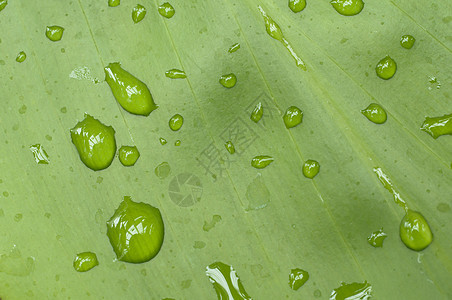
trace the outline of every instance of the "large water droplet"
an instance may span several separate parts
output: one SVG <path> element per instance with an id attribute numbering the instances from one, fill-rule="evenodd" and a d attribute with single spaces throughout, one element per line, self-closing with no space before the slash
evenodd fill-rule
<path id="1" fill-rule="evenodd" d="M 106 126 L 98 120 L 87 114 L 85 114 L 85 118 L 83 121 L 79 122 L 70 130 L 72 142 L 75 146 L 82 161 L 86 166 L 95 171 L 107 168 L 113 160 L 116 151 L 115 130 L 110 126 Z"/>
<path id="2" fill-rule="evenodd" d="M 368 243 L 374 247 L 382 247 L 383 245 L 384 240 L 387 236 L 388 235 L 384 232 L 382 227 L 381 229 L 372 233 L 367 239 Z"/>
<path id="3" fill-rule="evenodd" d="M 251 162 L 251 166 L 258 169 L 262 169 L 266 167 L 271 164 L 274 160 L 273 157 L 266 155 L 260 155 L 254 157 Z"/>
<path id="4" fill-rule="evenodd" d="M 174 8 L 170 3 L 166 2 L 167 3 L 164 3 L 158 7 L 158 11 L 163 17 L 168 18 L 168 19 L 173 17 L 175 13 L 175 9 Z"/>
<path id="5" fill-rule="evenodd" d="M 122 68 L 120 63 L 111 63 L 106 67 L 104 68 L 106 81 L 110 87 L 115 98 L 122 107 L 127 111 L 133 114 L 147 116 L 154 110 L 159 107 L 154 102 L 153 98 L 146 84 Z"/>
<path id="6" fill-rule="evenodd" d="M 184 118 L 179 114 L 175 114 L 174 117 L 173 115 L 169 121 L 169 125 L 170 129 L 174 131 L 178 131 L 182 126 L 184 122 Z"/>
<path id="7" fill-rule="evenodd" d="M 376 124 L 382 124 L 386 122 L 387 118 L 387 114 L 383 107 L 378 104 L 374 103 L 371 103 L 368 107 L 362 110 L 361 111 L 362 114 L 370 121 Z"/>
<path id="8" fill-rule="evenodd" d="M 364 2 L 361 0 L 333 0 L 330 2 L 337 12 L 345 16 L 353 16 L 359 14 L 362 10 L 364 6 Z"/>
<path id="9" fill-rule="evenodd" d="M 143 6 L 139 4 L 137 4 L 132 10 L 132 19 L 135 24 L 143 20 L 146 14 L 146 8 Z"/>
<path id="10" fill-rule="evenodd" d="M 59 41 L 61 40 L 63 35 L 64 29 L 63 27 L 55 25 L 51 26 L 47 26 L 46 29 L 46 37 L 50 40 L 54 42 Z"/>
<path id="11" fill-rule="evenodd" d="M 283 117 L 283 120 L 287 129 L 292 128 L 302 123 L 303 116 L 303 112 L 298 107 L 294 106 L 290 106 L 286 111 Z"/>
<path id="12" fill-rule="evenodd" d="M 319 172 L 320 168 L 320 164 L 317 161 L 313 160 L 307 160 L 303 165 L 302 171 L 304 176 L 311 179 L 315 177 Z"/>
<path id="13" fill-rule="evenodd" d="M 293 290 L 297 290 L 306 283 L 309 278 L 309 274 L 307 271 L 297 268 L 296 269 L 292 269 L 290 274 L 289 277 L 289 285 Z"/>
<path id="14" fill-rule="evenodd" d="M 403 218 L 400 225 L 400 237 L 403 243 L 409 248 L 416 251 L 420 251 L 424 249 L 430 245 L 433 239 L 433 235 L 429 226 L 427 222 L 421 213 L 412 210 L 408 210 L 406 214 Z"/>
<path id="15" fill-rule="evenodd" d="M 255 107 L 252 112 L 250 116 L 250 119 L 256 123 L 259 122 L 263 115 L 263 107 L 261 102 L 259 102 Z"/>
<path id="16" fill-rule="evenodd" d="M 391 78 L 395 75 L 397 69 L 397 65 L 396 62 L 389 56 L 385 57 L 379 61 L 375 68 L 377 76 L 381 78 L 382 79 L 387 80 Z"/>
<path id="17" fill-rule="evenodd" d="M 225 264 L 221 262 L 216 262 L 206 267 L 206 273 L 215 290 L 217 294 L 218 299 L 231 300 L 251 300 L 251 298 L 246 292 L 238 276 L 232 266 Z"/>
<path id="18" fill-rule="evenodd" d="M 400 44 L 403 48 L 407 49 L 411 49 L 413 46 L 415 42 L 415 38 L 413 36 L 409 35 L 403 35 L 400 40 Z"/>
<path id="19" fill-rule="evenodd" d="M 90 270 L 99 264 L 96 254 L 91 252 L 85 252 L 77 254 L 73 262 L 73 266 L 76 271 L 81 272 L 85 272 Z"/>
<path id="20" fill-rule="evenodd" d="M 426 117 L 422 125 L 421 130 L 426 132 L 430 135 L 435 139 L 436 139 L 440 136 L 445 135 L 452 135 L 452 114 L 448 114 L 450 115 L 446 115 L 439 117 Z"/>
<path id="21" fill-rule="evenodd" d="M 107 235 L 113 248 L 118 260 L 131 263 L 141 263 L 149 261 L 157 255 L 160 250 L 163 243 L 164 233 L 164 224 L 159 209 L 143 202 L 137 203 L 132 201 L 130 197 L 125 196 L 124 199 L 116 210 L 114 214 L 107 223 Z"/>
<path id="22" fill-rule="evenodd" d="M 227 88 L 230 88 L 234 87 L 237 81 L 237 78 L 235 74 L 231 73 L 230 74 L 222 75 L 219 80 L 220 84 Z"/>
<path id="23" fill-rule="evenodd" d="M 301 11 L 305 9 L 306 5 L 306 0 L 289 0 L 289 4 L 288 4 L 290 9 L 295 13 L 301 12 Z"/>
<path id="24" fill-rule="evenodd" d="M 363 300 L 371 298 L 372 286 L 366 281 L 363 283 L 356 283 L 356 282 L 348 284 L 342 282 L 340 287 L 333 290 L 330 296 L 329 300 L 342 300 L 363 299 Z"/>
<path id="25" fill-rule="evenodd" d="M 140 154 L 136 146 L 122 146 L 119 150 L 119 159 L 123 166 L 133 166 L 136 162 L 140 156 Z"/>
<path id="26" fill-rule="evenodd" d="M 49 164 L 50 162 L 49 156 L 48 155 L 44 149 L 40 144 L 34 144 L 36 145 L 31 145 L 29 149 L 33 154 L 34 157 L 37 164 Z"/>

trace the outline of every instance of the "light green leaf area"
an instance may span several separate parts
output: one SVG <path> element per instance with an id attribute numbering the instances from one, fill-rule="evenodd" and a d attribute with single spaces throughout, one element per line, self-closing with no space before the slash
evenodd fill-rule
<path id="1" fill-rule="evenodd" d="M 452 299 L 452 197 L 452 137 L 447 135 L 434 139 L 420 128 L 426 116 L 435 117 L 452 113 L 452 33 L 452 3 L 448 1 L 366 1 L 363 11 L 354 17 L 341 16 L 328 1 L 311 1 L 301 13 L 293 14 L 286 1 L 262 0 L 190 1 L 174 0 L 170 2 L 177 12 L 170 20 L 158 14 L 159 1 L 144 1 L 148 16 L 135 25 L 130 16 L 136 2 L 124 1 L 113 9 L 104 1 L 73 0 L 11 1 L 0 13 L 0 102 L 0 171 L 0 298 L 9 299 L 216 299 L 216 293 L 205 274 L 206 266 L 218 261 L 233 266 L 252 299 L 326 299 L 342 283 L 369 282 L 374 299 Z M 106 235 L 106 224 L 125 195 L 159 208 L 165 224 L 165 237 L 160 254 L 145 264 L 131 264 L 118 261 Z M 116 157 L 109 168 L 96 172 L 83 165 L 70 138 L 70 130 L 87 112 L 115 130 L 117 145 L 136 145 L 142 155 L 134 167 L 125 168 Z M 132 115 L 121 108 L 105 82 L 103 68 L 112 62 L 120 62 L 123 68 L 147 84 L 158 107 L 147 117 Z M 420 253 L 408 249 L 399 238 L 399 224 L 405 214 L 372 171 L 376 166 L 385 171 L 410 209 L 421 212 L 433 231 L 433 243 Z M 299 68 L 283 44 L 268 35 L 258 5 L 279 25 L 287 41 L 306 64 L 307 72 Z M 85 273 L 76 272 L 72 265 L 75 254 L 88 251 L 96 253 L 100 265 Z M 398 65 L 394 78 L 384 81 L 375 75 L 375 65 L 388 54 Z M 377 103 L 387 110 L 387 123 L 375 125 L 360 113 L 371 103 Z M 287 130 L 281 117 L 289 106 L 298 106 L 303 112 L 303 124 Z M 305 269 L 311 277 L 297 292 L 288 286 L 290 269 Z M 388 236 L 381 249 L 370 246 L 366 237 L 383 226 Z M 303 177 L 302 166 L 307 159 L 317 160 L 322 168 L 313 180 Z M 28 147 L 40 143 L 49 156 L 50 164 L 37 164 Z M 250 166 L 251 158 L 263 154 L 274 157 L 273 165 L 261 170 Z M 65 27 L 63 39 L 51 43 L 44 34 L 50 24 Z M 238 84 L 227 90 L 217 82 L 221 74 L 235 73 Z M 183 130 L 172 132 L 167 121 L 177 112 L 185 118 Z M 264 116 L 257 125 L 248 117 L 258 102 L 262 103 Z M 417 38 L 413 49 L 405 50 L 398 42 L 405 33 Z M 181 80 L 166 78 L 165 71 L 175 68 L 185 71 L 188 78 Z M 165 176 L 156 177 L 154 169 L 163 162 L 170 164 Z M 203 223 L 210 222 L 215 214 L 222 217 L 209 231 L 203 231 Z M 20 65 L 14 60 L 19 51 L 27 52 L 27 60 Z M 237 151 L 231 156 L 223 146 L 230 140 Z M 227 53 L 234 43 L 242 45 L 236 53 Z M 169 142 L 162 147 L 158 138 L 164 138 Z M 181 145 L 175 148 L 174 141 L 181 139 Z"/>

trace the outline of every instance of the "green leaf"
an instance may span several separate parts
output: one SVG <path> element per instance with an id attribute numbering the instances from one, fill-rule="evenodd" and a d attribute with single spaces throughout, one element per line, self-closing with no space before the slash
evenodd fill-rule
<path id="1" fill-rule="evenodd" d="M 449 69 L 452 64 L 451 1 L 367 1 L 361 13 L 349 17 L 338 14 L 328 1 L 308 1 L 306 8 L 295 15 L 288 6 L 288 1 L 254 0 L 200 1 L 170 1 L 176 12 L 170 20 L 158 14 L 159 1 L 141 1 L 148 14 L 136 25 L 130 17 L 136 2 L 124 1 L 117 7 L 108 7 L 108 1 L 48 1 L 10 1 L 0 13 L 1 142 L 0 153 L 0 298 L 5 299 L 164 299 L 216 299 L 215 291 L 205 273 L 206 266 L 218 261 L 234 267 L 246 291 L 254 299 L 325 299 L 343 283 L 370 283 L 374 299 L 452 299 L 451 177 L 452 137 L 447 134 L 436 139 L 420 129 L 425 118 L 452 114 L 452 80 Z M 130 264 L 118 261 L 106 235 L 106 224 L 125 195 L 159 208 L 165 225 L 163 248 L 155 258 L 145 264 Z M 86 113 L 115 128 L 117 145 L 135 145 L 142 155 L 133 167 L 123 167 L 116 156 L 109 168 L 95 172 L 83 165 L 70 138 L 70 130 Z M 117 62 L 147 85 L 159 107 L 147 117 L 133 115 L 122 109 L 103 80 L 103 69 L 111 62 Z M 410 209 L 421 212 L 433 231 L 433 243 L 420 253 L 408 249 L 399 238 L 399 226 L 404 214 L 372 170 L 381 167 Z M 100 265 L 85 273 L 76 272 L 72 266 L 76 254 L 84 252 L 95 252 Z M 397 64 L 397 73 L 388 81 L 376 77 L 375 65 L 388 54 Z M 385 124 L 372 123 L 360 112 L 373 102 L 383 106 L 388 115 Z M 290 270 L 298 268 L 309 271 L 309 280 L 296 293 L 288 285 Z M 283 114 L 290 105 L 303 110 L 303 123 L 289 130 L 284 125 Z M 280 26 L 285 43 L 268 36 L 259 6 Z M 314 180 L 302 176 L 302 165 L 307 159 L 317 160 L 322 167 Z M 270 155 L 275 161 L 264 170 L 250 167 L 251 158 L 263 154 Z M 382 227 L 387 235 L 382 248 L 373 248 L 366 237 Z M 29 146 L 40 144 L 49 156 L 49 164 L 37 164 Z M 53 42 L 46 38 L 46 27 L 55 25 L 65 28 L 61 41 Z M 218 82 L 221 75 L 232 73 L 237 77 L 237 85 L 227 90 Z M 177 113 L 184 117 L 184 128 L 173 133 L 167 121 Z M 265 113 L 257 125 L 249 116 L 259 101 Z M 399 41 L 407 33 L 417 39 L 410 51 L 400 46 Z M 164 76 L 171 69 L 183 70 L 188 78 L 176 80 Z M 207 233 L 202 226 L 216 215 L 222 218 Z M 223 145 L 229 140 L 236 146 L 232 156 Z M 14 58 L 23 50 L 28 58 L 20 64 Z M 241 47 L 234 53 L 227 52 L 237 42 Z M 165 161 L 165 172 L 154 169 Z M 162 146 L 160 137 L 169 142 Z"/>

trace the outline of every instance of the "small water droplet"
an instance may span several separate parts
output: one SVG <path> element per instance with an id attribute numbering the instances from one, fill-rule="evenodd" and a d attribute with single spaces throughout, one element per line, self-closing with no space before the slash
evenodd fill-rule
<path id="1" fill-rule="evenodd" d="M 271 164 L 274 160 L 273 157 L 266 155 L 257 155 L 259 156 L 255 156 L 251 161 L 251 166 L 258 169 L 262 169 L 266 167 Z"/>
<path id="2" fill-rule="evenodd" d="M 302 123 L 303 116 L 303 112 L 298 107 L 294 106 L 290 106 L 286 111 L 283 117 L 283 120 L 285 125 L 287 129 L 295 127 Z"/>
<path id="3" fill-rule="evenodd" d="M 290 9 L 295 13 L 301 12 L 301 11 L 305 9 L 306 5 L 306 0 L 289 0 L 289 4 L 288 4 Z"/>
<path id="4" fill-rule="evenodd" d="M 169 125 L 170 129 L 174 131 L 178 131 L 182 126 L 184 122 L 184 118 L 179 114 L 175 114 L 174 117 L 173 115 L 169 121 Z"/>
<path id="5" fill-rule="evenodd" d="M 415 38 L 413 36 L 409 35 L 403 35 L 400 40 L 400 44 L 403 48 L 407 49 L 411 49 L 413 46 L 415 42 Z"/>
<path id="6" fill-rule="evenodd" d="M 333 290 L 331 294 L 329 299 L 332 300 L 358 299 L 367 299 L 371 297 L 372 289 L 371 285 L 366 281 L 363 283 L 356 283 L 356 282 L 348 284 L 342 282 L 340 287 Z"/>
<path id="7" fill-rule="evenodd" d="M 162 162 L 162 163 L 158 165 L 155 169 L 155 173 L 158 178 L 163 179 L 167 178 L 169 175 L 171 171 L 171 170 L 170 166 L 168 162 Z"/>
<path id="8" fill-rule="evenodd" d="M 371 103 L 368 107 L 362 110 L 361 111 L 362 114 L 370 121 L 376 124 L 382 124 L 386 122 L 387 118 L 387 114 L 383 107 L 378 104 L 374 103 Z"/>
<path id="9" fill-rule="evenodd" d="M 235 74 L 231 73 L 230 74 L 222 75 L 219 80 L 219 83 L 223 86 L 227 88 L 231 88 L 235 86 L 237 81 L 237 78 Z"/>
<path id="10" fill-rule="evenodd" d="M 367 239 L 368 243 L 374 247 L 383 247 L 383 244 L 384 240 L 387 236 L 388 235 L 384 232 L 382 227 L 381 229 L 372 233 Z"/>
<path id="11" fill-rule="evenodd" d="M 158 7 L 158 10 L 159 14 L 168 19 L 173 17 L 175 13 L 175 9 L 174 8 L 170 3 L 166 2 L 164 3 Z"/>
<path id="12" fill-rule="evenodd" d="M 21 114 L 25 114 L 27 110 L 27 106 L 26 105 L 22 105 L 20 109 L 17 111 Z"/>
<path id="13" fill-rule="evenodd" d="M 77 254 L 73 262 L 73 266 L 76 271 L 79 272 L 85 272 L 90 270 L 99 264 L 96 254 L 91 252 L 83 252 L 78 254 Z"/>
<path id="14" fill-rule="evenodd" d="M 385 57 L 379 61 L 375 68 L 376 73 L 378 77 L 382 79 L 387 80 L 391 78 L 395 75 L 397 69 L 397 65 L 395 61 L 389 56 Z"/>
<path id="15" fill-rule="evenodd" d="M 48 155 L 44 149 L 40 144 L 36 144 L 29 147 L 30 151 L 33 153 L 36 163 L 39 164 L 49 164 L 50 162 L 49 156 Z"/>
<path id="16" fill-rule="evenodd" d="M 14 216 L 14 221 L 16 222 L 20 222 L 22 220 L 23 216 L 23 215 L 19 213 Z"/>
<path id="17" fill-rule="evenodd" d="M 356 15 L 360 13 L 364 7 L 364 2 L 361 0 L 333 0 L 330 2 L 336 11 L 342 15 L 347 16 L 352 16 Z"/>
<path id="18" fill-rule="evenodd" d="M 449 212 L 451 209 L 449 204 L 445 203 L 439 203 L 437 206 L 437 210 L 444 213 L 447 212 Z"/>
<path id="19" fill-rule="evenodd" d="M 50 40 L 54 42 L 59 41 L 61 40 L 63 35 L 64 29 L 63 27 L 57 25 L 53 25 L 51 26 L 47 26 L 46 29 L 46 37 Z"/>
<path id="20" fill-rule="evenodd" d="M 251 297 L 247 293 L 244 288 L 236 272 L 232 266 L 225 264 L 221 262 L 216 262 L 206 267 L 206 273 L 215 290 L 217 294 L 218 299 L 251 300 Z"/>
<path id="21" fill-rule="evenodd" d="M 235 52 L 240 49 L 240 44 L 238 43 L 236 43 L 232 45 L 228 50 L 229 53 L 231 53 Z"/>
<path id="22" fill-rule="evenodd" d="M 311 179 L 315 177 L 319 172 L 320 168 L 320 164 L 317 161 L 313 160 L 307 160 L 304 164 L 302 169 L 303 175 L 307 178 Z"/>
<path id="23" fill-rule="evenodd" d="M 175 69 L 171 69 L 165 72 L 165 76 L 172 79 L 183 79 L 187 77 L 185 72 L 183 70 Z"/>
<path id="24" fill-rule="evenodd" d="M 439 117 L 426 117 L 420 129 L 425 132 L 426 132 L 430 135 L 435 139 L 436 139 L 440 136 L 445 135 L 452 135 L 452 114 L 448 114 L 450 115 L 446 115 Z"/>
<path id="25" fill-rule="evenodd" d="M 159 143 L 160 141 L 161 145 L 163 145 L 167 144 L 167 140 L 161 137 L 160 139 L 159 137 Z"/>
<path id="26" fill-rule="evenodd" d="M 108 6 L 111 7 L 116 7 L 120 5 L 120 0 L 108 0 Z"/>
<path id="27" fill-rule="evenodd" d="M 193 248 L 197 249 L 201 249 L 205 247 L 206 245 L 206 243 L 202 241 L 195 241 L 193 247 Z"/>
<path id="28" fill-rule="evenodd" d="M 216 224 L 222 220 L 221 216 L 219 215 L 213 215 L 212 220 L 213 221 L 207 222 L 209 221 L 204 221 L 203 230 L 207 232 L 214 228 Z"/>
<path id="29" fill-rule="evenodd" d="M 306 283 L 309 278 L 309 274 L 307 271 L 297 268 L 296 269 L 292 269 L 290 274 L 289 277 L 289 285 L 293 290 L 297 290 Z"/>
<path id="30" fill-rule="evenodd" d="M 60 109 L 61 113 L 66 113 L 67 112 L 67 108 L 65 107 L 63 107 Z"/>
<path id="31" fill-rule="evenodd" d="M 261 102 L 259 102 L 255 107 L 252 112 L 250 116 L 250 119 L 256 123 L 258 123 L 262 117 L 263 115 L 263 107 Z"/>
<path id="32" fill-rule="evenodd" d="M 132 10 L 132 19 L 135 24 L 143 20 L 146 14 L 146 8 L 143 6 L 139 4 L 137 4 Z"/>
<path id="33" fill-rule="evenodd" d="M 16 62 L 22 63 L 24 60 L 25 62 L 25 60 L 27 56 L 25 52 L 23 51 L 21 51 L 21 53 L 20 51 L 16 57 Z"/>
<path id="34" fill-rule="evenodd" d="M 107 235 L 113 248 L 118 260 L 131 263 L 143 263 L 148 261 L 155 257 L 160 250 L 163 243 L 164 233 L 164 226 L 161 214 L 159 209 L 143 202 L 138 203 L 132 201 L 130 197 L 125 196 L 124 199 L 116 210 L 114 214 L 107 223 Z"/>
<path id="35" fill-rule="evenodd" d="M 174 144 L 176 146 L 180 146 L 181 145 L 181 141 L 180 140 L 176 140 Z"/>
<path id="36" fill-rule="evenodd" d="M 140 154 L 136 146 L 122 146 L 119 150 L 119 159 L 122 165 L 125 166 L 133 166 L 136 162 L 140 156 Z"/>
<path id="37" fill-rule="evenodd" d="M 230 154 L 234 154 L 235 152 L 235 147 L 232 142 L 233 141 L 228 141 L 225 143 L 225 147 Z"/>
<path id="38" fill-rule="evenodd" d="M 433 235 L 429 226 L 427 222 L 421 213 L 412 210 L 408 210 L 402 220 L 400 226 L 400 237 L 402 241 L 408 248 L 416 251 L 420 251 L 428 247 L 431 243 L 433 239 Z"/>

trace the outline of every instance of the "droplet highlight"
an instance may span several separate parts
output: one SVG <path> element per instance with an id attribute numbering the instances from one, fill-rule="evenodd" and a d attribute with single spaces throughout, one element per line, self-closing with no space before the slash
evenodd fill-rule
<path id="1" fill-rule="evenodd" d="M 225 147 L 227 151 L 231 154 L 234 154 L 235 152 L 235 147 L 232 142 L 233 141 L 228 141 L 225 143 Z"/>
<path id="2" fill-rule="evenodd" d="M 403 35 L 400 40 L 400 44 L 403 48 L 407 49 L 411 49 L 413 46 L 415 42 L 415 38 L 413 36 L 409 35 Z"/>
<path id="3" fill-rule="evenodd" d="M 253 122 L 258 123 L 262 117 L 263 115 L 263 107 L 261 102 L 259 102 L 255 107 L 252 112 L 250 116 L 250 118 Z"/>
<path id="4" fill-rule="evenodd" d="M 386 56 L 378 62 L 375 68 L 376 73 L 379 78 L 386 80 L 391 79 L 395 74 L 397 69 L 397 65 L 395 61 L 389 56 Z"/>
<path id="5" fill-rule="evenodd" d="M 217 294 L 218 299 L 237 300 L 250 300 L 251 298 L 247 293 L 244 288 L 236 272 L 232 266 L 225 264 L 221 262 L 216 262 L 206 267 L 206 274 L 213 286 Z"/>
<path id="6" fill-rule="evenodd" d="M 353 16 L 358 14 L 363 10 L 364 6 L 364 2 L 361 0 L 332 0 L 330 3 L 339 14 L 346 16 Z"/>
<path id="7" fill-rule="evenodd" d="M 300 12 L 304 10 L 306 6 L 306 0 L 289 0 L 289 1 L 288 5 L 291 10 L 295 13 L 296 13 Z"/>
<path id="8" fill-rule="evenodd" d="M 135 24 L 138 23 L 143 20 L 146 14 L 146 8 L 143 6 L 139 4 L 137 4 L 132 10 L 132 19 Z"/>
<path id="9" fill-rule="evenodd" d="M 35 160 L 37 164 L 49 164 L 50 162 L 49 156 L 48 155 L 44 149 L 40 144 L 34 144 L 36 145 L 31 145 L 29 149 L 33 154 Z"/>
<path id="10" fill-rule="evenodd" d="M 106 67 L 104 68 L 105 74 L 105 80 L 110 87 L 115 98 L 121 106 L 128 112 L 133 114 L 147 116 L 158 107 L 155 103 L 147 85 L 121 67 L 120 63 L 111 63 Z"/>
<path id="11" fill-rule="evenodd" d="M 76 271 L 79 272 L 85 272 L 90 270 L 99 264 L 96 254 L 91 252 L 83 252 L 78 254 L 77 254 L 73 262 L 73 266 Z"/>
<path id="12" fill-rule="evenodd" d="M 304 176 L 307 178 L 312 179 L 318 174 L 320 169 L 320 165 L 317 161 L 313 160 L 307 160 L 303 165 L 302 171 Z"/>
<path id="13" fill-rule="evenodd" d="M 420 129 L 425 132 L 432 136 L 435 139 L 443 135 L 452 135 L 452 114 L 448 114 L 440 117 L 426 117 Z"/>
<path id="14" fill-rule="evenodd" d="M 25 52 L 23 51 L 21 51 L 21 53 L 20 51 L 16 57 L 16 62 L 21 63 L 25 61 L 26 57 L 27 57 Z"/>
<path id="15" fill-rule="evenodd" d="M 269 165 L 274 161 L 273 157 L 266 155 L 258 155 L 260 156 L 255 156 L 251 161 L 251 166 L 258 169 L 262 169 L 267 167 Z"/>
<path id="16" fill-rule="evenodd" d="M 173 17 L 175 13 L 175 9 L 174 8 L 170 3 L 166 2 L 167 3 L 164 3 L 158 7 L 158 11 L 160 15 L 168 19 Z"/>
<path id="17" fill-rule="evenodd" d="M 348 284 L 342 282 L 340 287 L 333 290 L 330 296 L 329 300 L 338 300 L 367 299 L 371 298 L 372 286 L 366 281 L 363 283 L 356 283 L 356 282 Z"/>
<path id="18" fill-rule="evenodd" d="M 387 114 L 383 107 L 378 104 L 372 102 L 369 106 L 362 110 L 361 111 L 362 114 L 370 121 L 376 124 L 382 124 L 386 122 L 387 118 Z"/>
<path id="19" fill-rule="evenodd" d="M 183 79 L 187 77 L 185 72 L 183 70 L 175 69 L 171 69 L 165 72 L 165 76 L 172 79 Z"/>
<path id="20" fill-rule="evenodd" d="M 46 37 L 50 40 L 54 42 L 59 41 L 61 40 L 63 35 L 64 29 L 63 27 L 55 25 L 51 26 L 47 26 L 46 29 Z"/>
<path id="21" fill-rule="evenodd" d="M 422 214 L 416 211 L 408 210 L 402 220 L 400 226 L 400 237 L 403 243 L 410 249 L 416 251 L 420 251 L 428 247 L 431 243 L 433 239 L 433 235 L 429 225 L 426 220 Z"/>
<path id="22" fill-rule="evenodd" d="M 110 126 L 106 126 L 98 120 L 87 114 L 85 114 L 84 120 L 79 122 L 70 130 L 72 142 L 76 148 L 80 158 L 87 167 L 95 171 L 101 170 L 109 167 L 113 160 L 116 152 L 115 130 Z"/>
<path id="23" fill-rule="evenodd" d="M 184 118 L 179 114 L 176 114 L 170 118 L 169 122 L 169 126 L 172 131 L 179 131 L 182 126 L 184 122 Z"/>
<path id="24" fill-rule="evenodd" d="M 136 162 L 140 156 L 140 154 L 136 146 L 122 146 L 119 150 L 119 159 L 122 165 L 125 166 L 133 166 Z"/>
<path id="25" fill-rule="evenodd" d="M 155 257 L 160 250 L 163 243 L 164 235 L 164 226 L 161 214 L 159 209 L 143 202 L 138 203 L 133 201 L 126 195 L 124 199 L 116 210 L 114 214 L 107 223 L 107 235 L 118 260 L 131 263 L 143 263 L 148 261 Z"/>
<path id="26" fill-rule="evenodd" d="M 222 75 L 219 80 L 219 83 L 223 86 L 227 88 L 231 88 L 235 86 L 237 81 L 237 78 L 235 74 L 231 73 L 230 74 Z"/>
<path id="27" fill-rule="evenodd" d="M 283 120 L 286 127 L 288 129 L 295 127 L 302 123 L 303 117 L 303 112 L 298 107 L 294 106 L 290 106 L 286 111 L 283 117 Z"/>
<path id="28" fill-rule="evenodd" d="M 383 244 L 384 240 L 387 236 L 388 235 L 384 232 L 382 227 L 381 229 L 372 233 L 367 239 L 368 243 L 374 247 L 376 248 L 379 247 L 383 247 Z"/>
<path id="29" fill-rule="evenodd" d="M 296 291 L 297 290 L 306 283 L 309 278 L 309 274 L 307 271 L 297 268 L 296 269 L 292 269 L 289 276 L 289 285 L 292 289 Z"/>

